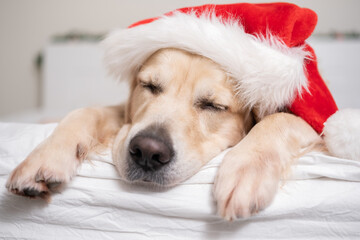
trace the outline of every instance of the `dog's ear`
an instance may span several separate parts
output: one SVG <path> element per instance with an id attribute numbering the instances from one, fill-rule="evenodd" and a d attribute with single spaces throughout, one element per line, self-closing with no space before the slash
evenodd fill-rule
<path id="1" fill-rule="evenodd" d="M 275 112 L 260 112 L 259 108 L 255 106 L 251 110 L 251 114 L 254 124 L 254 125 L 259 122 L 265 117 L 268 115 L 275 114 L 273 113 Z M 286 108 L 278 109 L 279 110 L 274 113 L 281 112 L 290 113 L 292 112 L 288 110 L 288 108 L 284 107 Z"/>
<path id="2" fill-rule="evenodd" d="M 259 122 L 260 122 L 261 118 L 262 119 L 261 115 L 259 111 L 259 108 L 255 107 L 254 106 L 251 110 L 251 115 L 253 119 L 254 123 L 255 124 Z"/>
<path id="3" fill-rule="evenodd" d="M 255 106 L 249 110 L 249 115 L 246 119 L 245 117 L 245 124 L 247 124 L 245 129 L 248 129 L 247 133 L 249 131 L 250 131 L 253 126 L 259 122 L 266 116 L 271 114 L 273 113 L 267 112 L 261 112 L 259 108 Z M 286 112 L 288 111 L 284 109 L 282 112 Z"/>
<path id="4" fill-rule="evenodd" d="M 244 126 L 245 134 L 247 134 L 258 121 L 256 120 L 256 116 L 252 109 L 248 109 L 243 113 L 244 119 Z"/>

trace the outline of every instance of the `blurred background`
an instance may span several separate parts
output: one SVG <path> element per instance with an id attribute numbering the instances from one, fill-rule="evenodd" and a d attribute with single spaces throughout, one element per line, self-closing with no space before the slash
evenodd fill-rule
<path id="1" fill-rule="evenodd" d="M 127 87 L 125 83 L 117 83 L 108 77 L 102 65 L 101 52 L 98 43 L 106 33 L 115 28 L 124 28 L 136 21 L 155 16 L 181 7 L 214 3 L 222 4 L 240 2 L 227 0 L 220 1 L 188 0 L 121 0 L 33 0 L 29 1 L 13 0 L 0 0 L 0 121 L 19 122 L 46 122 L 60 118 L 71 109 L 85 106 L 104 105 L 113 105 L 125 100 L 127 96 Z M 318 56 L 320 70 L 334 95 L 339 107 L 360 107 L 360 83 L 359 79 L 360 71 L 360 0 L 303 0 L 301 1 L 287 1 L 316 11 L 319 19 L 314 35 L 309 41 L 314 48 Z M 248 2 L 270 2 L 272 1 L 246 1 Z"/>

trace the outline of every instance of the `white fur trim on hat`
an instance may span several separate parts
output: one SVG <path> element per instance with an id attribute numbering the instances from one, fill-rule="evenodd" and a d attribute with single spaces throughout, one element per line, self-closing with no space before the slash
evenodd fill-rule
<path id="1" fill-rule="evenodd" d="M 293 101 L 297 93 L 301 93 L 302 89 L 307 87 L 307 80 L 303 64 L 308 54 L 302 46 L 290 48 L 280 40 L 271 34 L 264 36 L 247 34 L 239 23 L 239 19 L 224 21 L 220 20 L 213 14 L 208 13 L 197 17 L 194 13 L 188 14 L 177 12 L 170 16 L 164 16 L 153 22 L 131 28 L 113 31 L 103 42 L 105 63 L 110 73 L 118 79 L 131 79 L 147 58 L 159 49 L 168 48 L 178 48 L 207 57 L 220 65 L 235 82 L 235 90 L 244 104 L 249 107 L 256 107 L 261 117 L 267 114 L 276 112 L 280 108 L 287 106 Z"/>
<path id="2" fill-rule="evenodd" d="M 325 126 L 323 131 L 324 139 L 328 149 L 331 154 L 337 157 L 355 160 L 360 160 L 360 109 L 346 109 L 338 111 L 329 118 L 324 125 Z"/>

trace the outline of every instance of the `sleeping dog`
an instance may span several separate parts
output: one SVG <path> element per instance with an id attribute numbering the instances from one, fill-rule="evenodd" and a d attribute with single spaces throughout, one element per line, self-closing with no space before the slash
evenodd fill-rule
<path id="1" fill-rule="evenodd" d="M 161 49 L 148 58 L 131 82 L 129 99 L 125 105 L 101 108 L 90 108 L 75 110 L 62 120 L 49 138 L 39 145 L 11 174 L 6 186 L 12 193 L 33 198 L 38 197 L 48 199 L 53 188 L 70 181 L 79 166 L 90 152 L 112 146 L 113 160 L 121 177 L 129 182 L 138 182 L 148 185 L 172 186 L 194 175 L 201 167 L 218 154 L 229 147 L 233 147 L 226 155 L 216 177 L 214 192 L 219 214 L 229 220 L 239 217 L 247 217 L 269 205 L 276 192 L 281 178 L 295 158 L 321 145 L 322 139 L 303 119 L 287 113 L 275 113 L 256 123 L 256 113 L 244 107 L 235 95 L 229 78 L 219 65 L 207 58 L 178 49 Z"/>
<path id="2" fill-rule="evenodd" d="M 358 121 L 345 123 L 345 119 L 352 119 L 355 115 L 332 116 L 337 110 L 336 104 L 317 70 L 315 54 L 309 45 L 304 42 L 316 26 L 316 13 L 284 2 L 271 4 L 246 4 L 212 5 L 181 9 L 158 18 L 144 20 L 133 25 L 129 29 L 116 31 L 105 40 L 105 59 L 112 74 L 129 82 L 130 95 L 126 105 L 99 108 L 87 108 L 74 111 L 62 120 L 49 138 L 39 145 L 10 175 L 6 185 L 9 191 L 26 197 L 49 199 L 52 191 L 70 181 L 88 154 L 111 147 L 113 160 L 120 175 L 125 181 L 150 186 L 173 186 L 189 178 L 210 160 L 227 148 L 233 147 L 225 156 L 217 174 L 213 190 L 219 215 L 228 220 L 252 215 L 270 204 L 278 188 L 280 180 L 289 172 L 289 167 L 298 157 L 312 150 L 322 151 L 329 150 L 332 155 L 355 159 L 360 158 L 358 143 L 348 136 L 355 132 Z M 323 130 L 323 123 L 328 119 L 324 138 L 319 135 Z"/>

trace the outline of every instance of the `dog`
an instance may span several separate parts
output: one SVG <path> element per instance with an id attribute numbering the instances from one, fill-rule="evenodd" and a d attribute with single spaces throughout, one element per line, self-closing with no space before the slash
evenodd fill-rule
<path id="1" fill-rule="evenodd" d="M 89 153 L 111 147 L 113 160 L 120 175 L 126 182 L 168 187 L 173 186 L 189 178 L 210 160 L 227 148 L 232 148 L 225 156 L 217 174 L 213 190 L 219 215 L 228 220 L 248 217 L 263 209 L 270 204 L 278 188 L 280 181 L 289 171 L 289 167 L 299 157 L 309 151 L 322 149 L 323 140 L 312 127 L 301 118 L 287 112 L 278 112 L 267 116 L 260 120 L 257 116 L 256 108 L 251 109 L 245 106 L 234 91 L 231 78 L 218 64 L 205 57 L 175 48 L 160 49 L 149 57 L 130 81 L 130 93 L 128 101 L 123 105 L 100 108 L 86 108 L 73 111 L 64 118 L 49 137 L 32 151 L 24 161 L 13 170 L 8 179 L 6 186 L 9 191 L 18 195 L 49 200 L 52 192 L 60 186 L 70 181 L 76 174 L 77 169 Z"/>

